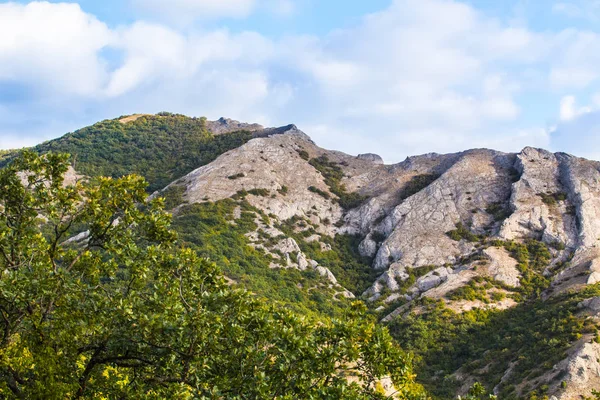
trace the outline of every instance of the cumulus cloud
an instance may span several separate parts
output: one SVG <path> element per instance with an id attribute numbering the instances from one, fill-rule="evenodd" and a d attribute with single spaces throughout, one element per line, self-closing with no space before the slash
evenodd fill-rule
<path id="1" fill-rule="evenodd" d="M 0 4 L 0 71 L 0 81 L 20 82 L 37 91 L 47 91 L 80 95 L 94 95 L 107 79 L 107 74 L 98 53 L 103 49 L 115 41 L 115 35 L 105 24 L 89 14 L 84 13 L 77 4 L 52 4 L 44 2 L 33 2 L 26 5 L 11 3 Z"/>
<path id="2" fill-rule="evenodd" d="M 361 130 L 381 141 L 394 141 L 404 154 L 427 149 L 431 151 L 449 151 L 471 146 L 478 142 L 499 143 L 489 140 L 493 132 L 484 132 L 492 124 L 498 124 L 497 132 L 520 115 L 521 108 L 515 99 L 522 87 L 512 76 L 502 72 L 503 68 L 527 65 L 535 61 L 532 57 L 544 47 L 542 37 L 520 28 L 504 27 L 497 21 L 486 17 L 467 5 L 453 1 L 435 0 L 396 0 L 389 9 L 369 16 L 359 26 L 334 33 L 323 39 L 306 38 L 286 46 L 294 51 L 287 58 L 310 75 L 326 104 L 317 118 L 322 122 L 315 136 L 326 144 L 332 142 L 322 126 L 329 126 L 332 131 L 344 130 L 355 135 Z M 389 158 L 397 159 L 399 152 L 373 141 L 372 146 Z M 514 148 L 515 141 L 507 141 L 502 147 Z"/>
<path id="3" fill-rule="evenodd" d="M 558 32 L 538 32 L 495 19 L 469 5 L 453 0 L 395 0 L 388 8 L 364 17 L 358 24 L 323 36 L 266 37 L 256 32 L 232 33 L 226 29 L 204 30 L 195 25 L 184 28 L 141 20 L 113 28 L 72 4 L 0 4 L 0 88 L 26 97 L 18 100 L 0 96 L 0 106 L 17 121 L 0 122 L 0 134 L 23 132 L 46 138 L 47 126 L 31 122 L 30 111 L 36 111 L 39 120 L 67 121 L 53 126 L 56 135 L 100 119 L 136 112 L 172 111 L 215 118 L 225 116 L 272 125 L 296 123 L 320 144 L 352 153 L 369 151 L 381 153 L 389 162 L 417 153 L 458 151 L 473 147 L 490 147 L 514 152 L 527 145 L 548 146 L 554 138 L 538 119 L 537 124 L 522 121 L 536 102 L 521 100 L 535 92 L 563 98 L 559 114 L 547 112 L 548 118 L 560 119 L 563 125 L 593 114 L 597 106 L 578 106 L 570 94 L 582 87 L 588 88 L 598 80 L 597 66 L 600 62 L 600 37 L 595 33 L 571 29 Z M 168 3 L 173 9 L 186 10 L 192 16 L 245 16 L 258 7 L 281 5 L 281 13 L 293 12 L 295 2 L 288 0 L 243 0 L 207 1 L 180 0 Z M 145 6 L 165 6 L 168 2 L 148 1 Z"/>

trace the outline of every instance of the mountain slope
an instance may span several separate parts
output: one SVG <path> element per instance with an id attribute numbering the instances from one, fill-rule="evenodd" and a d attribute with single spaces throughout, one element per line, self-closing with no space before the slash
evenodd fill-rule
<path id="1" fill-rule="evenodd" d="M 165 198 L 183 242 L 220 264 L 230 279 L 255 293 L 309 314 L 339 315 L 353 296 L 364 299 L 405 348 L 416 353 L 419 378 L 436 398 L 451 398 L 464 392 L 478 380 L 503 398 L 544 398 L 569 399 L 588 394 L 600 380 L 598 335 L 600 263 L 597 241 L 600 237 L 600 163 L 529 147 L 514 155 L 481 148 L 448 155 L 430 154 L 412 157 L 397 165 L 385 165 L 376 154 L 353 156 L 320 148 L 293 125 L 272 129 L 223 119 L 215 122 L 166 114 L 106 121 L 37 147 L 36 151 L 67 151 L 77 155 L 75 169 L 87 175 L 141 173 L 149 180 L 152 189 Z"/>
<path id="2" fill-rule="evenodd" d="M 38 153 L 59 152 L 71 154 L 76 168 L 79 172 L 89 176 L 108 176 L 115 177 L 135 173 L 143 176 L 148 180 L 150 192 L 161 189 L 177 178 L 200 166 L 211 162 L 219 155 L 246 142 L 254 137 L 264 133 L 264 128 L 256 124 L 245 124 L 223 118 L 217 121 L 208 121 L 204 118 L 192 118 L 177 114 L 161 113 L 157 115 L 136 115 L 103 121 L 51 141 L 36 146 L 32 149 Z M 11 155 L 4 155 L 2 165 L 11 159 Z"/>
<path id="3" fill-rule="evenodd" d="M 384 320 L 391 324 L 402 343 L 430 362 L 439 349 L 434 342 L 427 348 L 418 348 L 413 341 L 402 338 L 413 326 L 424 323 L 421 316 L 448 313 L 443 321 L 449 325 L 460 323 L 475 329 L 468 319 L 483 318 L 480 338 L 488 337 L 485 330 L 508 318 L 524 325 L 511 325 L 504 331 L 508 336 L 526 330 L 530 339 L 515 342 L 515 346 L 496 349 L 484 346 L 463 359 L 464 363 L 481 362 L 483 351 L 512 351 L 511 356 L 492 366 L 499 372 L 472 375 L 466 382 L 482 381 L 506 398 L 520 397 L 540 391 L 551 391 L 560 398 L 572 398 L 573 393 L 585 394 L 593 380 L 568 379 L 562 384 L 570 356 L 576 358 L 582 343 L 593 339 L 596 325 L 577 304 L 583 300 L 580 294 L 561 294 L 594 282 L 596 252 L 592 237 L 596 237 L 595 206 L 598 163 L 527 147 L 520 154 L 508 154 L 487 150 L 472 150 L 457 154 L 412 157 L 402 163 L 390 166 L 318 148 L 301 133 L 292 130 L 284 135 L 254 140 L 221 156 L 211 164 L 196 170 L 177 182 L 186 202 L 218 201 L 242 193 L 249 203 L 273 217 L 271 223 L 263 226 L 263 235 L 253 236 L 253 245 L 264 247 L 278 237 L 284 240 L 277 224 L 292 224 L 295 244 L 283 257 L 312 260 L 302 249 L 307 247 L 305 241 L 325 243 L 328 237 L 347 234 L 364 238 L 358 247 L 366 260 L 373 256 L 372 271 L 384 271 L 365 294 Z M 439 376 L 429 375 L 423 363 L 424 383 L 442 398 L 466 390 L 464 374 L 456 364 L 446 366 L 443 391 Z M 336 192 L 338 186 L 345 187 L 343 196 L 356 191 L 363 202 L 345 211 Z M 549 327 L 538 313 L 542 309 L 557 319 Z M 331 182 L 331 165 L 342 172 L 340 181 Z M 422 335 L 431 335 L 444 327 L 427 326 Z M 305 265 L 291 261 L 285 266 L 303 269 Z M 527 373 L 512 373 L 520 362 Z M 398 318 L 409 318 L 412 324 L 397 324 Z M 546 375 L 556 365 L 561 373 Z M 596 351 L 594 342 L 589 344 L 585 351 Z M 463 337 L 448 337 L 458 345 Z M 366 281 L 374 276 L 365 274 Z"/>

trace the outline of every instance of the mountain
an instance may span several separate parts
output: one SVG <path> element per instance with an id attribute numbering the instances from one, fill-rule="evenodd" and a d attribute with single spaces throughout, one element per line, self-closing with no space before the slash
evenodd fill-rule
<path id="1" fill-rule="evenodd" d="M 164 197 L 181 241 L 221 265 L 229 280 L 261 296 L 312 316 L 337 316 L 355 297 L 363 300 L 406 350 L 414 352 L 418 378 L 435 398 L 448 399 L 464 393 L 477 381 L 502 398 L 572 399 L 590 395 L 593 388 L 600 388 L 600 337 L 597 333 L 600 313 L 600 162 L 528 147 L 515 155 L 481 148 L 454 154 L 429 154 L 411 157 L 396 165 L 385 165 L 377 154 L 352 155 L 320 148 L 294 125 L 270 128 L 223 119 L 214 122 L 163 112 L 158 115 L 136 115 L 105 121 L 35 147 L 34 152 L 70 152 L 76 172 L 89 177 L 135 173 L 145 176 L 154 195 Z M 3 163 L 8 163 L 15 153 L 4 154 Z"/>

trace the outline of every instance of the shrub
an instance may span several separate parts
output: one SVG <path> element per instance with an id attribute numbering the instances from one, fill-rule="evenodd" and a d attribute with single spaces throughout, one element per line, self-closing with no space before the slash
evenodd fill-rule
<path id="1" fill-rule="evenodd" d="M 460 222 L 456 224 L 456 229 L 451 231 L 447 232 L 447 236 L 456 241 L 465 240 L 469 242 L 476 242 L 484 239 L 484 237 L 479 235 L 474 234 Z"/>
<path id="2" fill-rule="evenodd" d="M 314 186 L 309 186 L 308 189 L 310 191 L 317 194 L 326 199 L 330 199 L 331 197 L 328 193 Z"/>
<path id="3" fill-rule="evenodd" d="M 238 174 L 228 176 L 228 179 L 233 180 L 234 180 L 245 177 L 245 174 L 243 173 L 236 173 Z"/>
<path id="4" fill-rule="evenodd" d="M 299 156 L 303 159 L 307 161 L 308 161 L 310 157 L 308 153 L 308 152 L 303 149 L 299 149 L 301 150 L 296 150 Z"/>
<path id="5" fill-rule="evenodd" d="M 427 187 L 432 183 L 439 178 L 439 175 L 431 174 L 422 174 L 414 176 L 398 194 L 399 201 L 402 201 L 411 196 L 421 191 Z"/>
<path id="6" fill-rule="evenodd" d="M 256 188 L 254 189 L 248 190 L 248 193 L 255 196 L 263 197 L 267 197 L 270 193 L 268 189 L 260 188 Z"/>

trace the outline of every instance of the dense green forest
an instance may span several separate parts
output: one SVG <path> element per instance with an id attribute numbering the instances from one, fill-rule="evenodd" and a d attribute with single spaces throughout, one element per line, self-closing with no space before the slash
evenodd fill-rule
<path id="1" fill-rule="evenodd" d="M 162 113 L 154 116 L 142 116 L 132 121 L 123 123 L 116 119 L 103 121 L 51 141 L 36 146 L 32 150 L 40 154 L 50 152 L 70 154 L 78 172 L 94 177 L 100 176 L 117 177 L 135 173 L 146 178 L 149 183 L 148 190 L 152 192 L 163 188 L 172 182 L 199 167 L 209 163 L 225 152 L 238 147 L 252 138 L 252 133 L 243 131 L 219 135 L 214 135 L 206 129 L 206 118 L 193 118 L 176 114 Z M 16 152 L 0 155 L 3 159 L 0 166 L 4 165 L 13 158 Z"/>

